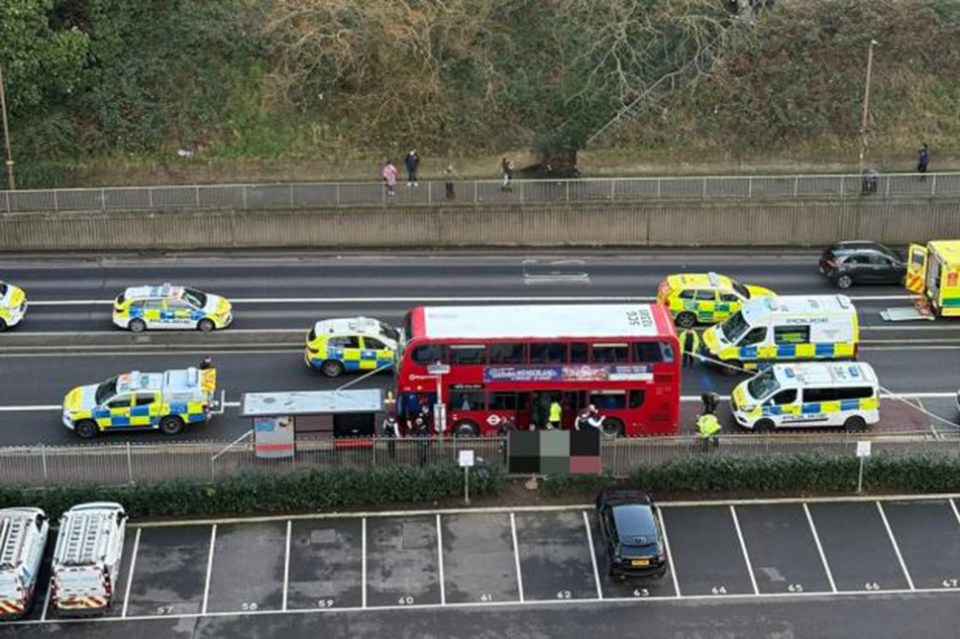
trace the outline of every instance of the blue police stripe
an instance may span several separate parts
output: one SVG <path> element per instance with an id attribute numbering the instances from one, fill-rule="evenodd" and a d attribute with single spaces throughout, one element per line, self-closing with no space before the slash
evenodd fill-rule
<path id="1" fill-rule="evenodd" d="M 344 366 L 346 371 L 356 371 L 360 370 L 360 361 L 343 361 Z"/>
<path id="2" fill-rule="evenodd" d="M 202 311 L 198 310 L 192 310 L 191 313 L 191 318 L 194 320 L 199 320 L 204 318 L 206 314 Z"/>
<path id="3" fill-rule="evenodd" d="M 773 406 L 763 406 L 763 415 L 768 416 L 779 416 L 782 412 L 782 408 L 778 404 Z"/>
<path id="4" fill-rule="evenodd" d="M 197 413 L 193 414 L 186 415 L 186 421 L 190 423 L 196 422 L 200 422 L 205 421 L 205 414 L 201 413 Z"/>
<path id="5" fill-rule="evenodd" d="M 99 418 L 105 418 L 110 416 L 109 410 L 101 408 L 96 408 L 91 413 L 92 417 L 96 419 Z"/>
<path id="6" fill-rule="evenodd" d="M 846 399 L 841 401 L 840 406 L 841 410 L 854 410 L 859 409 L 860 399 Z"/>
<path id="7" fill-rule="evenodd" d="M 131 408 L 130 413 L 131 416 L 149 416 L 149 405 L 144 405 L 142 406 L 135 406 Z"/>
<path id="8" fill-rule="evenodd" d="M 121 416 L 113 416 L 111 419 L 111 426 L 116 427 L 129 426 L 130 422 L 129 417 Z"/>
<path id="9" fill-rule="evenodd" d="M 187 403 L 177 402 L 179 403 L 170 403 L 170 414 L 177 414 L 186 413 L 188 409 Z"/>
<path id="10" fill-rule="evenodd" d="M 778 345 L 777 350 L 777 356 L 780 358 L 792 358 L 796 357 L 796 345 L 789 344 L 791 345 Z"/>
<path id="11" fill-rule="evenodd" d="M 814 403 L 804 403 L 802 407 L 802 414 L 813 414 L 821 412 L 820 407 L 820 402 Z"/>
<path id="12" fill-rule="evenodd" d="M 740 354 L 741 358 L 746 359 L 755 359 L 757 356 L 758 346 L 749 346 L 740 348 Z"/>
<path id="13" fill-rule="evenodd" d="M 817 344 L 815 347 L 815 357 L 832 357 L 834 353 L 834 344 Z"/>

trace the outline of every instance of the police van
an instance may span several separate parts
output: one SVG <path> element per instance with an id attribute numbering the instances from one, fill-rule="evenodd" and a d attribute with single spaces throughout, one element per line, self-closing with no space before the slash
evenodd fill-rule
<path id="1" fill-rule="evenodd" d="M 856 359 L 859 337 L 858 313 L 850 299 L 843 295 L 823 295 L 819 296 L 779 296 L 754 299 L 745 303 L 740 311 L 721 324 L 709 328 L 703 334 L 704 353 L 710 362 L 728 374 L 736 374 L 743 369 L 756 369 L 777 361 L 836 360 Z"/>
<path id="2" fill-rule="evenodd" d="M 30 609 L 34 599 L 42 557 L 47 540 L 49 528 L 48 518 L 40 508 L 23 508 L 0 509 L 0 619 L 19 619 Z"/>
<path id="3" fill-rule="evenodd" d="M 398 330 L 388 324 L 372 318 L 358 317 L 320 320 L 307 335 L 304 359 L 307 366 L 320 371 L 328 377 L 336 377 L 345 372 L 369 371 L 388 368 L 394 363 L 400 337 Z"/>
<path id="4" fill-rule="evenodd" d="M 120 504 L 112 502 L 93 502 L 75 506 L 61 516 L 58 535 L 52 560 L 51 603 L 60 614 L 82 616 L 103 614 L 112 604 L 119 581 L 127 515 Z"/>
<path id="5" fill-rule="evenodd" d="M 763 431 L 784 427 L 842 427 L 849 431 L 860 431 L 879 421 L 879 384 L 873 368 L 865 362 L 809 362 L 805 363 L 774 365 L 736 387 L 731 396 L 731 408 L 737 423 L 746 428 Z"/>

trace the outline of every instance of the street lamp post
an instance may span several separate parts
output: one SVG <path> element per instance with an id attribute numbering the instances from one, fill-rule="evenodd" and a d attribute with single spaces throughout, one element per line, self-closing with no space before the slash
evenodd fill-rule
<path id="1" fill-rule="evenodd" d="M 868 140 L 868 129 L 869 107 L 870 89 L 872 73 L 873 55 L 874 47 L 879 43 L 872 39 L 869 44 L 865 86 L 861 124 L 860 130 L 861 140 L 859 158 L 859 171 L 861 175 L 865 167 L 865 157 Z"/>

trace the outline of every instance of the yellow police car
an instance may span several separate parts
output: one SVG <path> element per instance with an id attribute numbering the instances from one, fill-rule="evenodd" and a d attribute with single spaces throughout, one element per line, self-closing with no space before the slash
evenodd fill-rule
<path id="1" fill-rule="evenodd" d="M 180 432 L 189 424 L 203 423 L 223 412 L 223 401 L 216 398 L 216 368 L 201 370 L 192 367 L 180 370 L 170 370 L 160 373 L 144 373 L 136 371 L 113 377 L 101 383 L 76 387 L 65 396 L 62 415 L 63 424 L 82 438 L 89 439 L 101 432 L 157 429 L 166 434 L 174 435 Z"/>
<path id="2" fill-rule="evenodd" d="M 700 323 L 711 324 L 723 321 L 738 311 L 743 302 L 755 298 L 775 295 L 773 291 L 759 286 L 745 285 L 729 277 L 710 272 L 703 274 L 690 273 L 670 275 L 658 286 L 657 303 L 668 308 L 677 325 L 688 328 Z"/>
<path id="3" fill-rule="evenodd" d="M 317 322 L 307 337 L 304 358 L 307 366 L 320 371 L 328 377 L 336 377 L 345 372 L 366 371 L 389 368 L 394 363 L 400 337 L 397 329 L 376 319 L 362 317 L 321 320 Z"/>
<path id="4" fill-rule="evenodd" d="M 202 292 L 192 288 L 167 283 L 160 286 L 129 287 L 115 299 L 113 310 L 113 323 L 117 326 L 137 333 L 149 329 L 196 329 L 207 332 L 228 327 L 233 319 L 231 303 L 223 297 Z"/>
<path id="5" fill-rule="evenodd" d="M 27 305 L 26 297 L 23 290 L 6 282 L 0 281 L 0 332 L 14 326 L 21 322 L 26 313 Z"/>

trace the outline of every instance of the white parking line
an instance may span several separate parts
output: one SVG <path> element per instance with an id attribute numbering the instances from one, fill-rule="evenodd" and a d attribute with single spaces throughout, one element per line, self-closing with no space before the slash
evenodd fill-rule
<path id="1" fill-rule="evenodd" d="M 202 603 L 201 614 L 206 616 L 208 608 L 208 603 L 213 564 L 215 548 L 217 528 L 217 524 L 213 524 L 211 531 L 210 546 L 209 550 L 204 592 Z"/>
<path id="2" fill-rule="evenodd" d="M 960 523 L 960 512 L 957 507 L 954 500 L 952 499 L 947 500 L 950 504 L 956 519 L 957 519 L 958 523 L 959 525 Z"/>
<path id="3" fill-rule="evenodd" d="M 589 521 L 587 511 L 583 511 L 583 518 L 585 526 L 595 581 L 597 594 L 597 598 L 601 600 L 603 599 L 603 595 L 593 540 L 591 527 Z"/>
<path id="4" fill-rule="evenodd" d="M 128 607 L 131 589 L 135 572 L 136 563 L 142 529 L 138 527 L 137 530 L 133 547 L 130 568 L 126 578 L 127 579 L 121 617 L 126 618 Z"/>
<path id="5" fill-rule="evenodd" d="M 876 504 L 894 550 L 907 582 L 910 590 L 912 591 L 916 590 L 913 581 L 902 556 L 891 527 L 890 526 L 881 503 L 877 500 Z"/>
<path id="6" fill-rule="evenodd" d="M 669 563 L 669 568 L 675 592 L 675 597 L 680 598 L 681 594 L 677 574 L 676 565 L 673 560 L 671 547 L 661 508 L 657 508 L 657 515 L 663 537 L 667 555 L 667 559 Z"/>
<path id="7" fill-rule="evenodd" d="M 53 577 L 51 576 L 43 606 L 41 618 L 41 621 L 46 621 L 48 613 L 49 605 L 51 598 L 51 594 L 53 587 Z"/>
<path id="8" fill-rule="evenodd" d="M 438 563 L 439 571 L 440 592 L 441 600 L 441 605 L 446 605 L 444 566 L 442 541 L 441 516 L 438 512 L 436 516 L 437 542 Z"/>
<path id="9" fill-rule="evenodd" d="M 362 608 L 367 609 L 367 518 L 363 516 L 362 521 L 362 602 Z"/>
<path id="10" fill-rule="evenodd" d="M 759 591 L 750 559 L 735 509 L 735 506 L 730 505 L 729 508 L 734 524 L 750 579 L 755 595 L 759 595 Z"/>
<path id="11" fill-rule="evenodd" d="M 282 602 L 282 610 L 285 611 L 288 609 L 288 596 L 289 576 L 291 549 L 292 521 L 288 519 L 286 530 L 285 556 L 284 565 L 283 589 Z"/>
<path id="12" fill-rule="evenodd" d="M 802 505 L 812 533 L 819 554 L 825 571 L 829 581 L 832 592 L 836 594 L 837 588 L 827 558 L 821 544 L 815 524 L 807 504 L 803 503 Z"/>
<path id="13" fill-rule="evenodd" d="M 516 527 L 515 516 L 515 512 L 510 512 L 510 518 L 513 544 L 517 579 L 519 596 L 519 602 L 523 603 L 525 600 L 521 568 Z"/>

